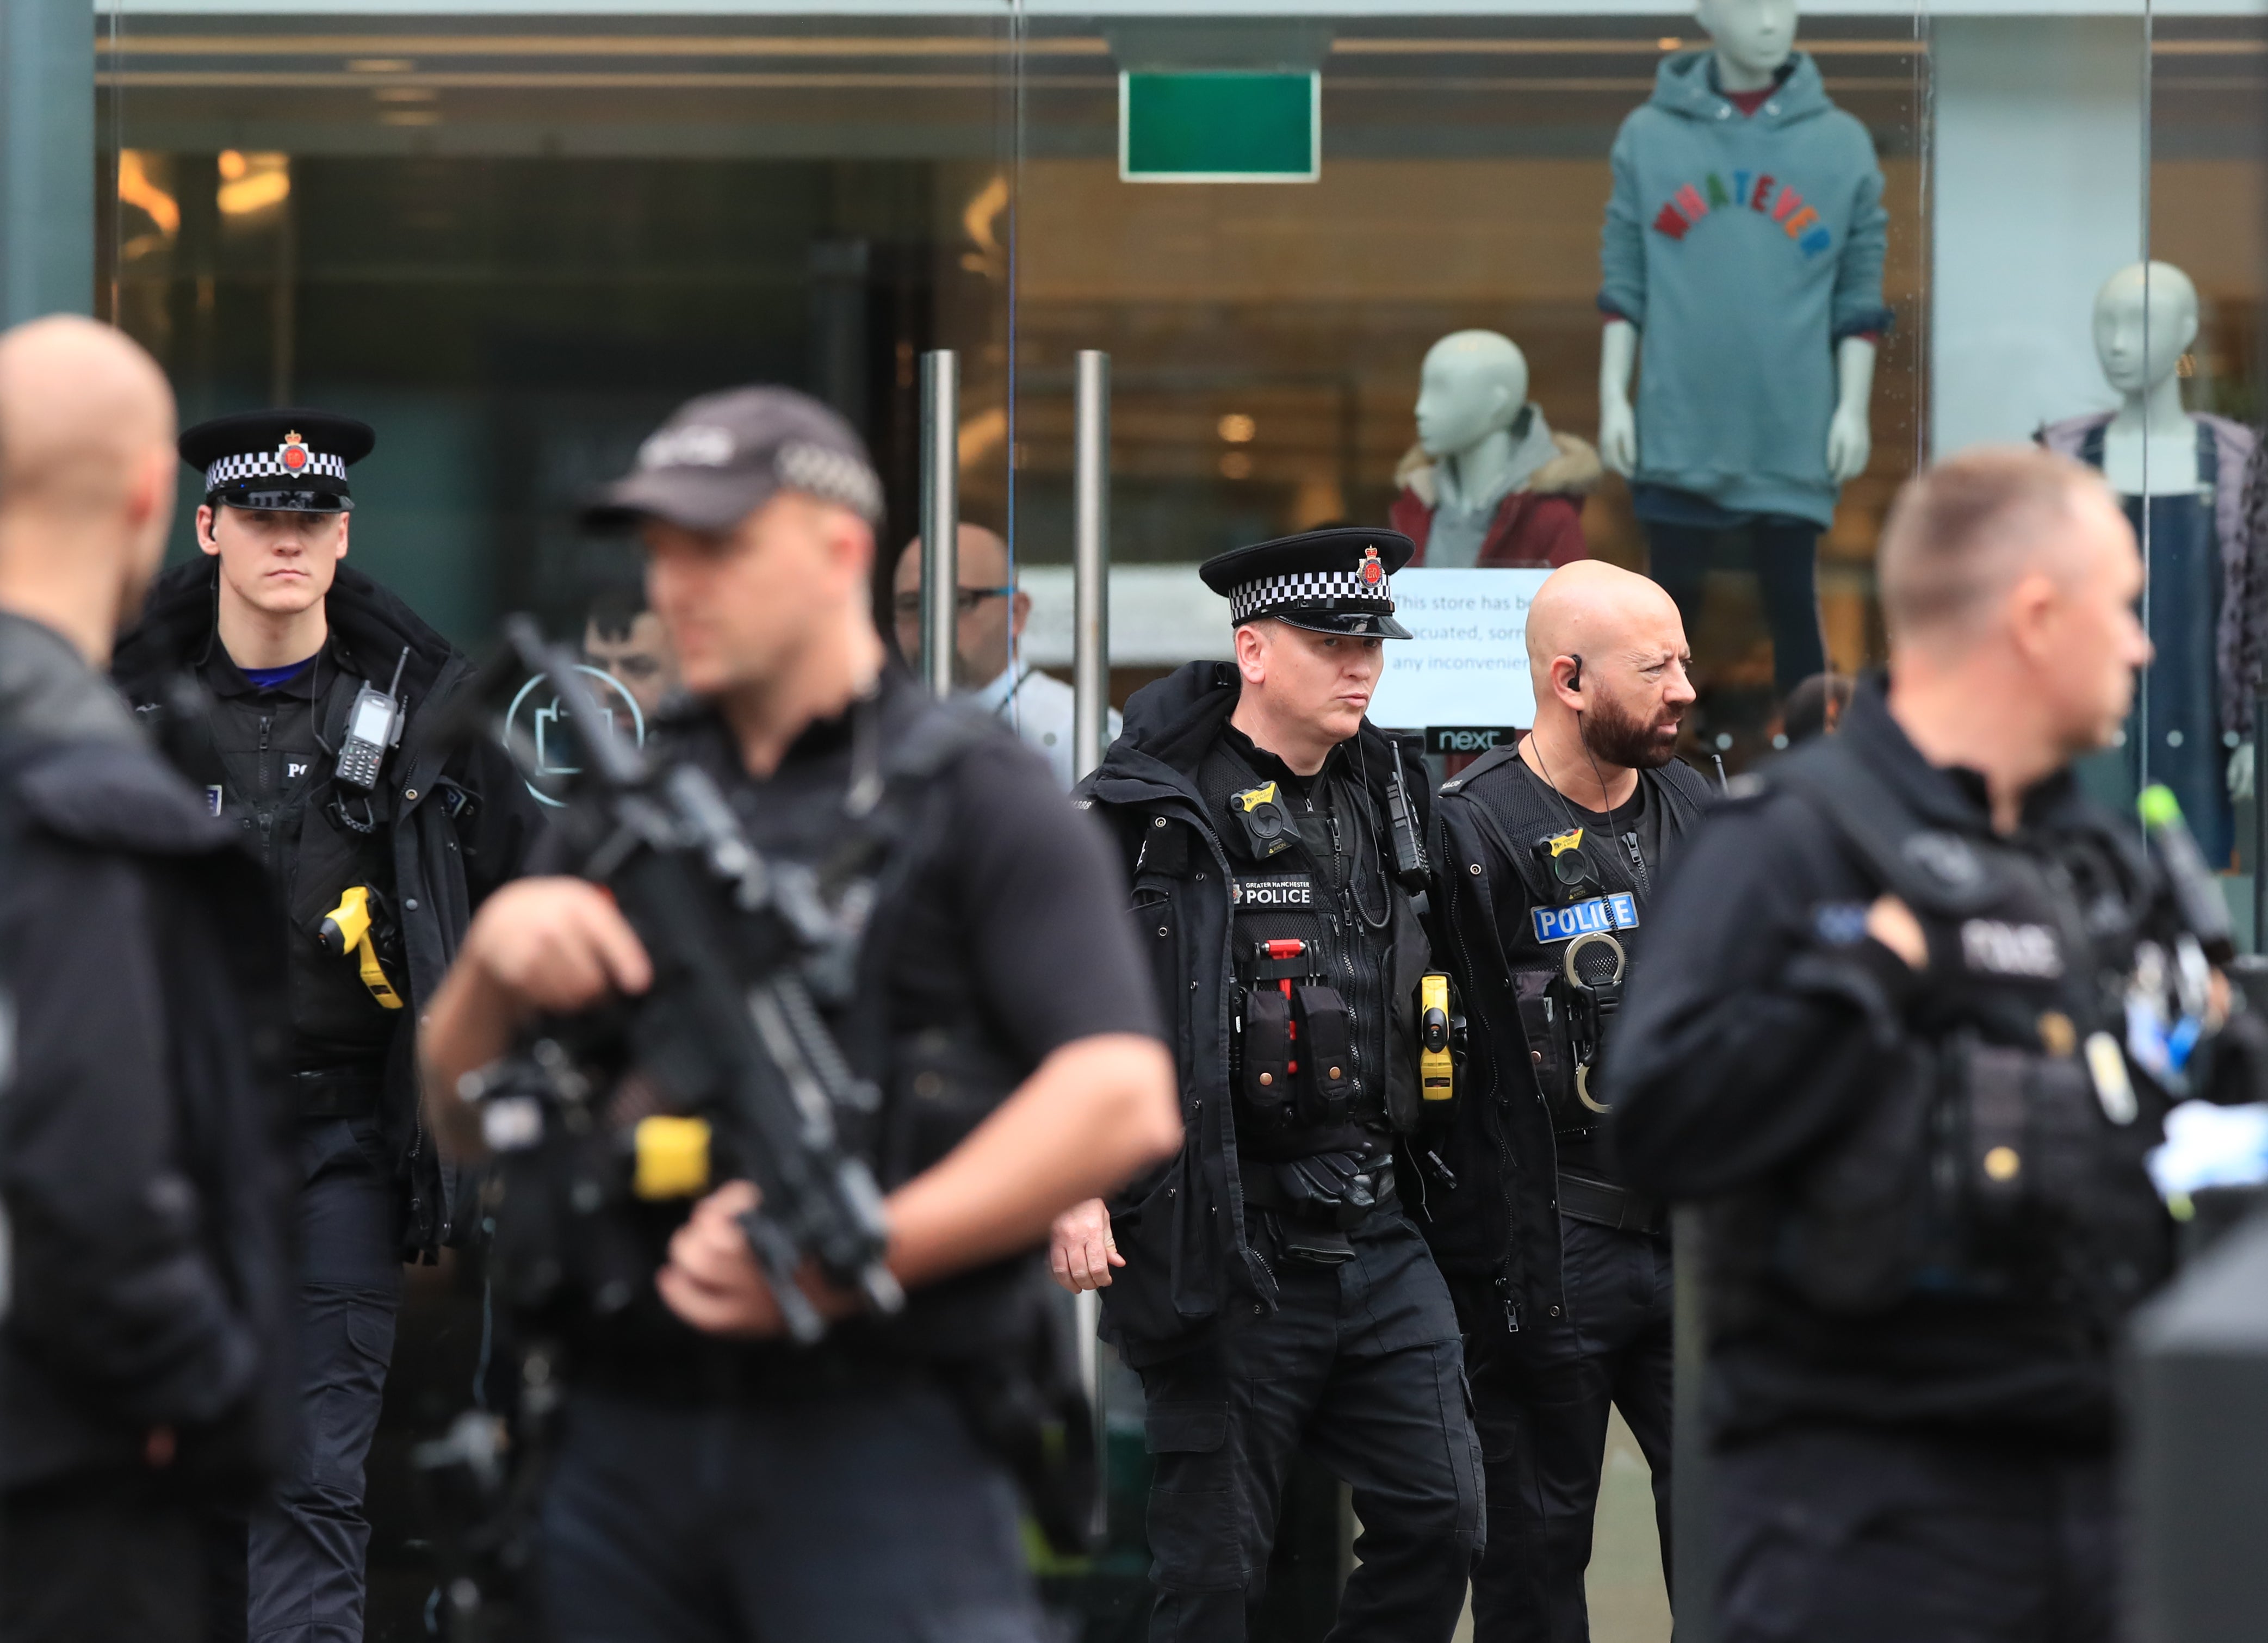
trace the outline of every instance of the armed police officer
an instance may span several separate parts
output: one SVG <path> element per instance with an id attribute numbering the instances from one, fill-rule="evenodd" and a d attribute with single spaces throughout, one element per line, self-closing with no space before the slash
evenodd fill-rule
<path id="1" fill-rule="evenodd" d="M 2117 733 L 2150 646 L 2133 613 L 2144 568 L 2116 500 L 2097 476 L 2042 452 L 1984 450 L 1956 455 L 1911 481 L 1891 510 L 1878 561 L 1889 648 L 1889 674 L 1863 680 L 1834 736 L 1807 743 L 1705 822 L 1655 912 L 1608 1063 L 1613 1133 L 1625 1180 L 1637 1190 L 1705 1202 L 1721 1639 L 2108 1639 L 2117 1631 L 2111 1357 L 2123 1319 L 2169 1269 L 2170 1227 L 2142 1166 L 2171 1094 L 2253 1099 L 2258 1018 L 2226 1015 L 2228 989 L 2202 954 L 2226 912 L 2182 835 L 2146 856 L 2131 828 L 2082 798 L 2068 764 Z"/>
<path id="2" fill-rule="evenodd" d="M 1420 1123 L 1419 1001 L 1429 952 L 1413 899 L 1425 884 L 1423 768 L 1364 717 L 1384 664 L 1382 640 L 1409 637 L 1394 617 L 1389 577 L 1414 551 L 1399 534 L 1338 527 L 1240 549 L 1206 562 L 1200 574 L 1232 604 L 1236 662 L 1194 662 L 1134 696 L 1122 735 L 1080 792 L 1116 830 L 1134 873 L 1132 916 L 1177 1040 L 1187 1139 L 1178 1158 L 1114 1203 L 1082 1205 L 1057 1226 L 1052 1260 L 1060 1283 L 1102 1290 L 1104 1332 L 1143 1379 L 1156 1471 L 1148 1520 L 1157 1589 L 1152 1639 L 1241 1639 L 1264 1582 L 1280 1494 L 1292 1461 L 1304 1447 L 1351 1485 L 1363 1533 L 1333 1639 L 1448 1639 L 1483 1534 L 1478 1449 L 1467 1416 L 1455 1314 L 1440 1276 L 1406 1213 L 1395 1142 Z"/>
<path id="3" fill-rule="evenodd" d="M 208 1637 L 209 1610 L 242 1630 L 242 1581 L 208 1557 L 218 1517 L 240 1507 L 284 1458 L 292 1410 L 287 1156 L 275 1116 L 280 1065 L 282 944 L 261 872 L 148 742 L 99 670 L 159 564 L 174 494 L 173 398 L 157 364 L 116 329 L 56 315 L 0 335 L 0 1189 L 7 1207 L 6 1318 L 0 1358 L 0 1636 L 15 1643 L 188 1643 Z"/>
<path id="4" fill-rule="evenodd" d="M 1675 604 L 1652 581 L 1598 560 L 1557 571 L 1535 594 L 1525 630 L 1536 705 L 1533 731 L 1516 746 L 1497 748 L 1444 787 L 1440 801 L 1443 909 L 1470 1035 L 1467 1094 L 1440 1149 L 1454 1184 L 1428 1189 L 1423 1228 L 1458 1300 L 1488 1485 L 1489 1544 L 1474 1579 L 1475 1637 L 1581 1642 L 1589 1636 L 1584 1586 L 1610 1406 L 1620 1407 L 1651 1468 L 1665 1571 L 1668 1568 L 1674 1295 L 1664 1205 L 1617 1183 L 1605 1153 L 1602 1047 L 1642 932 L 1646 905 L 1708 799 L 1708 785 L 1673 755 L 1683 713 L 1693 702 L 1685 637 Z"/>
<path id="5" fill-rule="evenodd" d="M 1064 802 L 1045 766 L 986 717 L 931 704 L 887 657 L 868 598 L 881 490 L 857 435 L 834 413 L 792 391 L 753 387 L 691 401 L 641 447 L 637 470 L 608 490 L 592 522 L 635 525 L 644 544 L 647 586 L 694 706 L 661 729 L 662 755 L 712 782 L 776 880 L 806 867 L 849 947 L 831 984 L 808 984 L 843 1060 L 880 1094 L 870 1110 L 836 1109 L 835 1123 L 884 1192 L 888 1272 L 909 1293 L 902 1315 L 879 1319 L 810 1271 L 802 1287 L 836 1325 L 811 1349 L 782 1342 L 783 1312 L 742 1224 L 760 1205 L 747 1181 L 711 1190 L 652 1257 L 658 1274 L 611 1309 L 593 1296 L 566 1333 L 572 1390 L 541 1514 L 547 1604 L 553 1635 L 568 1639 L 1039 1638 L 999 1427 L 977 1392 L 1018 1381 L 1050 1302 L 1039 1252 L 1054 1216 L 1144 1168 L 1179 1140 L 1170 1077 L 1105 838 Z M 607 891 L 580 878 L 547 877 L 507 887 L 476 917 L 426 1031 L 432 1087 L 444 1092 L 503 1054 L 537 1016 L 582 1016 L 674 983 Z M 553 836 L 563 865 L 590 866 L 573 809 Z M 520 1235 L 510 1192 L 497 1206 L 499 1249 Z M 749 945 L 763 927 L 748 909 L 729 916 Z M 649 1026 L 681 1001 L 655 992 Z"/>
<path id="6" fill-rule="evenodd" d="M 518 870 L 539 823 L 534 801 L 499 748 L 450 743 L 432 734 L 474 676 L 471 664 L 396 596 L 345 564 L 353 502 L 348 472 L 376 443 L 365 424 L 318 410 L 293 409 L 226 416 L 185 431 L 177 448 L 204 486 L 195 528 L 202 556 L 160 576 L 140 622 L 120 640 L 113 674 L 205 799 L 266 867 L 285 913 L 291 1112 L 298 1122 L 301 1440 L 293 1465 L 247 1529 L 248 1625 L 252 1639 L 330 1643 L 361 1637 L 369 1525 L 363 1513 L 364 1462 L 379 1415 L 405 1259 L 431 1259 L 453 1229 L 438 1150 L 421 1121 L 414 1030 L 477 903 Z M 187 704 L 172 688 L 184 674 L 198 687 Z"/>

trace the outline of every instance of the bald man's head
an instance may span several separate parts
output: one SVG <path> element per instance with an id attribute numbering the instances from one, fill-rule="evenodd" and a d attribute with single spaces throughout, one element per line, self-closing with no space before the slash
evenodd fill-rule
<path id="1" fill-rule="evenodd" d="M 980 689 L 999 676 L 1009 665 L 1014 639 L 1021 634 L 1029 609 L 1029 596 L 1010 590 L 1010 556 L 1006 542 L 996 533 L 979 525 L 962 523 L 958 530 L 956 579 L 960 591 L 954 685 L 963 690 Z M 893 578 L 895 625 L 901 651 L 909 662 L 917 662 L 921 652 L 923 557 L 918 536 L 902 548 Z"/>
<path id="2" fill-rule="evenodd" d="M 170 479 L 174 423 L 173 398 L 163 373 L 148 354 L 121 332 L 82 317 L 58 315 L 34 320 L 0 334 L 0 507 L 28 505 L 47 509 L 104 511 L 119 507 L 136 476 L 132 469 L 155 448 L 165 448 Z"/>
<path id="3" fill-rule="evenodd" d="M 107 652 L 108 634 L 136 614 L 160 558 L 175 491 L 174 406 L 165 375 L 147 353 L 117 330 L 76 316 L 49 316 L 0 333 L 0 573 L 15 604 L 68 630 L 92 654 Z"/>
<path id="4" fill-rule="evenodd" d="M 1556 741 L 1578 735 L 1593 759 L 1626 770 L 1658 767 L 1672 757 L 1683 712 L 1695 698 L 1687 674 L 1690 654 L 1679 613 L 1668 595 L 1652 580 L 1599 560 L 1580 560 L 1555 571 L 1538 591 L 1528 613 L 1527 644 L 1536 704 L 1536 728 Z"/>

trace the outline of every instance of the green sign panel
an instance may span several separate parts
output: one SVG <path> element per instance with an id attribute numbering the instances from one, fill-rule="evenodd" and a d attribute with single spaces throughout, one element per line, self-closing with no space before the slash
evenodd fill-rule
<path id="1" fill-rule="evenodd" d="M 1315 181 L 1320 175 L 1321 140 L 1320 75 L 1314 72 L 1235 71 L 1121 72 L 1120 154 L 1122 181 L 1163 182 L 1294 182 Z"/>

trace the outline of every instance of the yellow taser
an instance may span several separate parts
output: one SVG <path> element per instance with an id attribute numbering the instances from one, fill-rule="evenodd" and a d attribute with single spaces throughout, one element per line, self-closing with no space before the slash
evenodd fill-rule
<path id="1" fill-rule="evenodd" d="M 1447 975 L 1437 972 L 1422 975 L 1419 990 L 1420 1094 L 1425 1103 L 1448 1103 L 1454 1097 L 1454 1072 L 1451 1049 L 1450 984 Z"/>
<path id="2" fill-rule="evenodd" d="M 325 950 L 341 957 L 352 953 L 358 961 L 360 977 L 375 999 L 387 1010 L 400 1010 L 405 1003 L 383 971 L 371 938 L 372 917 L 369 887 L 357 885 L 344 891 L 339 903 L 325 917 L 317 934 Z"/>

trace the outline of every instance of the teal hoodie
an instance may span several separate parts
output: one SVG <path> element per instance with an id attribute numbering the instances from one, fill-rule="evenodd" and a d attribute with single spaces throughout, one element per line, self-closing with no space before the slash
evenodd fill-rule
<path id="1" fill-rule="evenodd" d="M 1795 52 L 1778 89 L 1749 117 L 1718 92 L 1712 52 L 1677 54 L 1661 63 L 1652 99 L 1626 117 L 1612 150 L 1614 188 L 1603 235 L 1601 308 L 1640 328 L 1641 347 L 1637 404 L 1639 483 L 1696 493 L 1734 512 L 1786 514 L 1829 524 L 1838 492 L 1826 463 L 1827 434 L 1836 400 L 1835 345 L 1843 337 L 1889 328 L 1881 288 L 1888 216 L 1881 203 L 1884 184 L 1867 129 L 1828 99 L 1815 61 Z"/>

